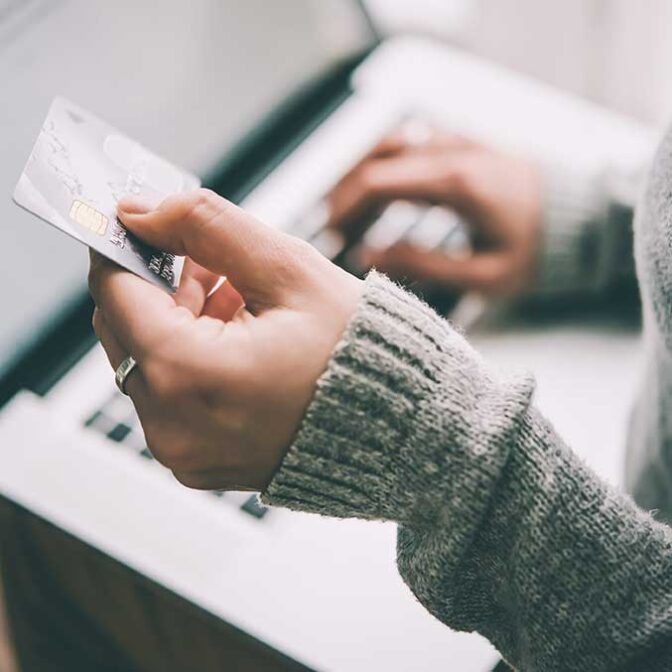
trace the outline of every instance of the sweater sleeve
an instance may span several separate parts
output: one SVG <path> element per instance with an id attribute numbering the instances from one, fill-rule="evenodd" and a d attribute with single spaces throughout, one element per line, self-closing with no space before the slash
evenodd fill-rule
<path id="1" fill-rule="evenodd" d="M 650 670 L 662 659 L 672 663 L 672 532 L 635 507 L 628 497 L 607 487 L 569 451 L 546 420 L 530 405 L 533 385 L 529 378 L 502 379 L 496 376 L 453 328 L 424 304 L 379 275 L 371 273 L 359 307 L 321 379 L 296 439 L 263 497 L 265 503 L 333 516 L 397 521 L 398 527 L 398 565 L 401 575 L 425 608 L 453 629 L 479 632 L 489 638 L 514 667 L 526 670 Z"/>
<path id="2" fill-rule="evenodd" d="M 544 180 L 544 195 L 540 254 L 537 277 L 531 292 L 531 297 L 549 297 L 580 294 L 599 295 L 617 286 L 636 283 L 634 263 L 632 225 L 634 206 L 645 169 L 643 165 L 628 175 L 613 171 L 590 177 L 581 177 L 558 167 L 547 167 L 543 170 Z"/>

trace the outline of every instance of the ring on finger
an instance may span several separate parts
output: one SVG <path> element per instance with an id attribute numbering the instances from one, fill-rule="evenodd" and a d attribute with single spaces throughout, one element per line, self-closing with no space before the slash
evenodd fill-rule
<path id="1" fill-rule="evenodd" d="M 138 366 L 136 360 L 130 355 L 125 358 L 117 368 L 115 374 L 115 381 L 118 388 L 124 395 L 128 396 L 128 392 L 126 390 L 126 386 L 127 380 L 130 375 Z"/>

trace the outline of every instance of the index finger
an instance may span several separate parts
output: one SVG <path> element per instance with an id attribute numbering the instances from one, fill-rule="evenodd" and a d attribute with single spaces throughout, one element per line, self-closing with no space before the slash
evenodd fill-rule
<path id="1" fill-rule="evenodd" d="M 397 128 L 383 136 L 363 160 L 374 158 L 380 158 L 398 153 L 404 150 L 407 146 L 407 138 L 401 129 Z"/>
<path id="2" fill-rule="evenodd" d="M 92 250 L 90 260 L 89 286 L 94 302 L 114 331 L 121 344 L 137 361 L 141 361 L 157 342 L 169 336 L 188 317 L 195 318 L 189 310 L 178 306 L 172 296 Z"/>

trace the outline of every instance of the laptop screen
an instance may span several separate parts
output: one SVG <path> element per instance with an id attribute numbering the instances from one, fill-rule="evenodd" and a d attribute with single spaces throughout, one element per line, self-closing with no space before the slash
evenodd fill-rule
<path id="1" fill-rule="evenodd" d="M 102 3 L 85 0 L 0 0 L 0 79 L 3 83 L 3 104 L 0 109 L 0 181 L 4 195 L 0 200 L 0 224 L 3 234 L 3 252 L 0 270 L 2 319 L 0 323 L 0 375 L 68 305 L 86 284 L 87 249 L 13 205 L 10 197 L 53 97 L 60 94 L 88 109 L 174 163 L 205 175 L 224 154 L 288 95 L 335 64 L 373 43 L 373 37 L 357 2 L 345 0 L 244 0 L 119 0 Z"/>

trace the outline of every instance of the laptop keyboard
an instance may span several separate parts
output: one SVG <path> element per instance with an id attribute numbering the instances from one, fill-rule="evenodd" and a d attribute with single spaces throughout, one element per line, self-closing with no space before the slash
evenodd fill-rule
<path id="1" fill-rule="evenodd" d="M 141 426 L 132 404 L 128 398 L 115 391 L 111 397 L 85 421 L 84 425 L 88 428 L 96 431 L 106 437 L 111 445 L 115 445 L 134 452 L 140 459 L 152 462 L 158 467 L 159 463 L 155 461 L 151 453 L 147 447 Z M 209 491 L 208 495 L 220 501 L 224 504 L 237 507 L 242 513 L 255 519 L 261 520 L 269 513 L 269 509 L 261 504 L 256 494 L 231 493 L 220 491 Z"/>
<path id="2" fill-rule="evenodd" d="M 459 256 L 469 252 L 470 244 L 466 225 L 454 211 L 448 208 L 397 200 L 387 206 L 370 222 L 362 239 L 364 246 L 373 249 L 384 249 L 402 241 L 410 244 L 424 251 L 440 252 L 450 256 Z M 346 250 L 347 243 L 344 236 L 337 230 L 328 226 L 329 212 L 327 205 L 322 201 L 297 222 L 290 232 L 307 240 L 328 258 L 335 259 Z"/>

